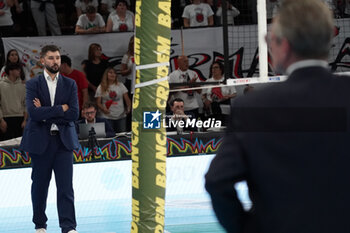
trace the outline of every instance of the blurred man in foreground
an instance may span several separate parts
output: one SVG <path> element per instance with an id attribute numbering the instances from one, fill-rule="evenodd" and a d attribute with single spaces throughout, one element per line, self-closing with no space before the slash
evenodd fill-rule
<path id="1" fill-rule="evenodd" d="M 228 232 L 281 233 L 341 233 L 350 231 L 350 224 L 348 220 L 350 204 L 350 171 L 348 167 L 350 160 L 349 132 L 350 88 L 349 77 L 333 75 L 329 70 L 327 60 L 333 33 L 333 22 L 331 13 L 325 4 L 318 0 L 284 0 L 281 5 L 279 12 L 274 19 L 270 32 L 266 38 L 269 46 L 273 64 L 277 72 L 288 74 L 288 80 L 282 83 L 274 84 L 262 90 L 256 90 L 248 95 L 236 99 L 231 110 L 230 126 L 218 153 L 212 162 L 206 176 L 206 188 L 211 196 L 214 210 L 220 222 Z M 244 211 L 234 188 L 234 184 L 246 179 L 253 206 L 249 212 Z"/>

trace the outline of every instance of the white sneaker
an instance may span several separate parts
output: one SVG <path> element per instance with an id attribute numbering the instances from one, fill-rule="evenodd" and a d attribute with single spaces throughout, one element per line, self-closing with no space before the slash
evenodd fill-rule
<path id="1" fill-rule="evenodd" d="M 40 228 L 35 230 L 37 231 L 34 233 L 46 233 L 46 229 L 44 228 Z"/>
<path id="2" fill-rule="evenodd" d="M 71 230 L 67 233 L 79 233 L 75 230 Z"/>

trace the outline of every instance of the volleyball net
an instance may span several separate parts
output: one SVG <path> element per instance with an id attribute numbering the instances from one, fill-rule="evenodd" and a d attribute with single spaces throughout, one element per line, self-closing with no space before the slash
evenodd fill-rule
<path id="1" fill-rule="evenodd" d="M 287 77 L 276 74 L 272 68 L 270 56 L 268 52 L 267 45 L 264 38 L 268 31 L 273 17 L 278 12 L 279 1 L 262 0 L 258 0 L 256 5 L 250 5 L 245 1 L 231 1 L 229 7 L 234 7 L 239 10 L 240 14 L 231 20 L 229 18 L 227 25 L 222 25 L 227 28 L 227 34 L 228 44 L 226 49 L 223 44 L 223 50 L 228 50 L 228 62 L 223 63 L 229 67 L 228 81 L 224 83 L 198 84 L 190 86 L 184 87 L 180 90 L 191 90 L 218 87 L 227 85 L 240 86 L 248 84 L 253 84 L 277 82 L 284 81 Z M 337 6 L 330 7 L 334 12 L 334 36 L 328 59 L 330 69 L 335 73 L 342 74 L 350 72 L 350 18 L 346 18 L 346 14 L 342 13 L 345 10 Z M 214 54 L 212 62 L 219 61 L 224 62 L 224 54 Z M 171 87 L 171 91 L 180 91 L 178 86 L 175 90 Z M 231 13 L 226 17 L 233 17 Z"/>
<path id="2" fill-rule="evenodd" d="M 233 25 L 227 25 L 228 29 L 228 46 L 231 74 L 230 78 L 243 78 L 264 76 L 259 71 L 259 63 L 263 62 L 268 72 L 268 76 L 272 76 L 276 75 L 272 69 L 268 53 L 263 56 L 259 56 L 259 49 L 266 44 L 263 37 L 259 37 L 259 30 L 262 35 L 266 35 L 272 19 L 278 9 L 279 1 L 261 0 L 263 1 L 257 1 L 257 6 L 239 3 L 239 1 L 233 1 L 232 4 L 240 11 L 240 15 L 235 17 Z M 334 11 L 334 36 L 332 45 L 329 56 L 329 63 L 330 67 L 333 72 L 346 72 L 350 71 L 350 18 L 345 17 L 343 6 L 333 5 L 329 7 Z M 265 10 L 260 8 L 265 6 Z M 263 25 L 266 21 L 266 26 Z"/>

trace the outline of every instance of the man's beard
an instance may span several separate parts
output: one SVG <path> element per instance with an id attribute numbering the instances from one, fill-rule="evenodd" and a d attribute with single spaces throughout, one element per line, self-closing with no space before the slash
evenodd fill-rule
<path id="1" fill-rule="evenodd" d="M 55 74 L 58 73 L 59 69 L 59 67 L 57 64 L 57 68 L 54 68 L 54 66 L 52 67 L 47 66 L 49 65 L 45 65 L 45 67 L 51 74 Z"/>

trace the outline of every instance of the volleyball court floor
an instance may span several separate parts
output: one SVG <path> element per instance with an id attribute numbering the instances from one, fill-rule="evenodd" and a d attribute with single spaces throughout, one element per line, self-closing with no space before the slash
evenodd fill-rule
<path id="1" fill-rule="evenodd" d="M 74 164 L 74 181 L 76 214 L 78 226 L 76 230 L 80 233 L 125 233 L 130 232 L 131 212 L 131 161 L 115 161 L 111 162 L 80 164 Z M 191 156 L 168 158 L 167 163 L 167 181 L 165 215 L 165 230 L 172 233 L 221 233 L 225 232 L 218 223 L 211 207 L 210 199 L 204 188 L 204 176 L 214 155 L 201 155 L 197 156 Z M 31 168 L 0 170 L 0 233 L 28 233 L 35 232 L 33 223 L 31 222 L 32 212 L 30 194 L 31 178 Z M 58 219 L 56 207 L 56 189 L 53 175 L 51 182 L 47 206 L 48 226 L 47 233 L 59 233 Z"/>

